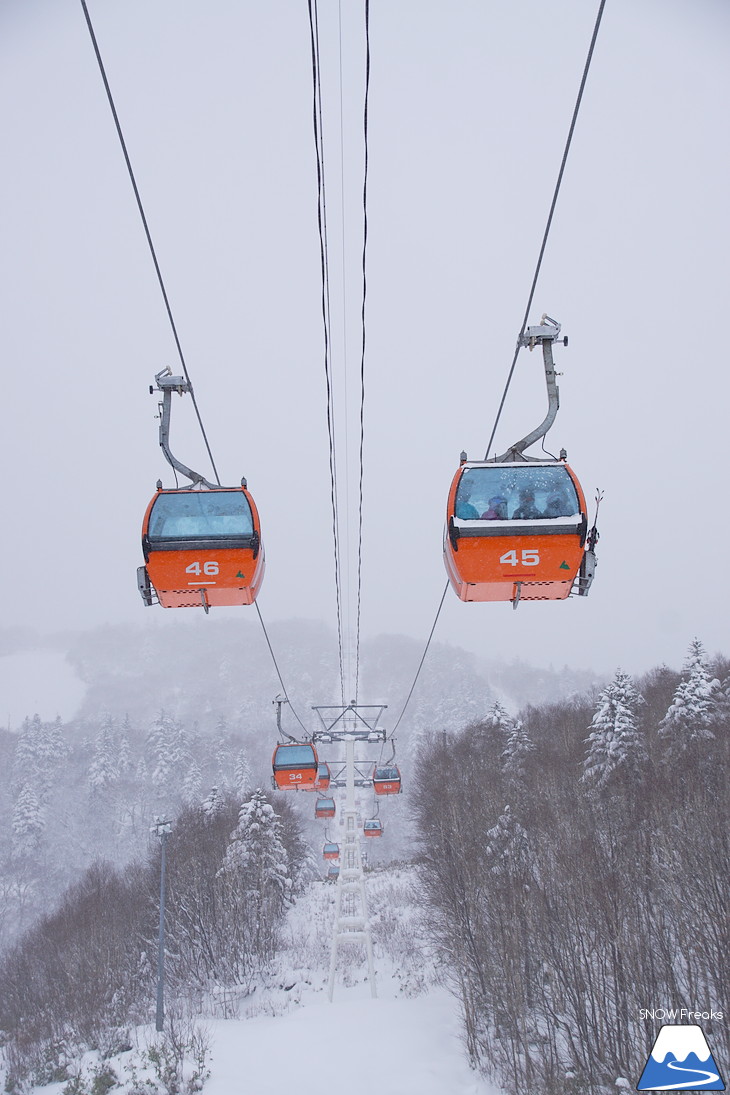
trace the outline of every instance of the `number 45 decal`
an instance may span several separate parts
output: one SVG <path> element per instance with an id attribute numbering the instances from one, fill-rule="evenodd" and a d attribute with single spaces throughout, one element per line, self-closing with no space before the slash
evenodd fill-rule
<path id="1" fill-rule="evenodd" d="M 521 560 L 518 559 L 516 550 L 512 549 L 501 556 L 499 562 L 503 564 L 507 564 L 514 566 L 521 564 L 525 566 L 537 566 L 540 561 L 538 549 L 523 549 L 521 553 Z"/>
<path id="2" fill-rule="evenodd" d="M 202 569 L 202 572 L 207 575 L 217 575 L 219 572 L 219 563 L 215 561 L 204 562 Z M 194 562 L 187 566 L 185 572 L 197 575 L 200 575 L 201 571 L 201 564 L 198 562 Z"/>

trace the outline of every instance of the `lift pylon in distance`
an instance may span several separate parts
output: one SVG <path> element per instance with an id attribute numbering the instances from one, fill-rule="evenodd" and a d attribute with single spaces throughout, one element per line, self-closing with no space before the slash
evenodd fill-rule
<path id="1" fill-rule="evenodd" d="M 560 600 L 572 594 L 586 595 L 595 573 L 595 525 L 589 532 L 586 502 L 579 480 L 566 461 L 565 453 L 561 451 L 560 459 L 535 459 L 524 455 L 524 450 L 544 436 L 558 414 L 559 398 L 551 349 L 559 334 L 561 326 L 544 315 L 541 325 L 528 328 L 522 344 L 542 348 L 549 403 L 548 412 L 543 424 L 494 460 L 468 461 L 464 453 L 449 490 L 444 538 L 444 561 L 452 587 L 462 601 L 512 601 L 514 608 L 522 600 Z"/>
<path id="2" fill-rule="evenodd" d="M 361 848 L 362 828 L 355 793 L 356 786 L 370 786 L 374 762 L 364 757 L 356 758 L 356 749 L 369 751 L 368 745 L 385 742 L 387 734 L 378 723 L 386 705 L 361 705 L 353 701 L 347 705 L 315 706 L 322 727 L 313 733 L 313 741 L 328 745 L 344 745 L 345 756 L 344 765 L 330 762 L 332 773 L 330 787 L 344 788 L 345 793 L 337 802 L 342 834 L 338 869 L 331 863 L 327 878 L 337 881 L 329 979 L 328 999 L 333 1000 L 339 950 L 344 946 L 365 946 L 371 995 L 377 996 L 371 932 L 367 903 Z M 325 859 L 329 847 L 325 844 Z"/>
<path id="3" fill-rule="evenodd" d="M 192 481 L 182 488 L 163 489 L 161 480 L 143 518 L 142 541 L 145 565 L 138 569 L 138 587 L 145 605 L 151 605 L 155 598 L 164 607 L 204 607 L 253 604 L 263 580 L 265 564 L 258 510 L 243 478 L 239 487 L 222 487 L 209 482 L 176 459 L 169 450 L 170 403 L 173 391 L 181 394 L 191 389 L 183 378 L 163 374 L 156 375 L 157 387 L 163 394 L 161 409 L 160 444 L 166 457 L 175 470 Z"/>

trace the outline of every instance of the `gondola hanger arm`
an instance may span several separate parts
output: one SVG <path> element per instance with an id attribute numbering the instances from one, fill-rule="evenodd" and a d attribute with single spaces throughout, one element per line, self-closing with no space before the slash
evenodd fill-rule
<path id="1" fill-rule="evenodd" d="M 524 451 L 545 436 L 554 423 L 559 407 L 559 390 L 557 385 L 552 350 L 553 345 L 559 338 L 561 326 L 557 321 L 544 314 L 539 325 L 528 327 L 525 333 L 520 335 L 519 345 L 528 347 L 531 351 L 537 345 L 541 345 L 542 351 L 548 397 L 548 409 L 545 419 L 537 428 L 513 445 L 503 454 L 495 458 L 498 463 L 525 461 L 537 458 L 525 456 Z M 567 346 L 569 340 L 564 336 L 563 345 Z"/>
<path id="2" fill-rule="evenodd" d="M 172 393 L 176 392 L 180 395 L 187 393 L 192 394 L 192 386 L 186 378 L 172 375 L 172 371 L 168 366 L 155 375 L 155 379 L 157 390 L 162 392 L 162 401 L 160 405 L 160 418 L 159 443 L 168 462 L 173 468 L 192 482 L 193 486 L 203 486 L 209 489 L 215 489 L 216 485 L 210 482 L 200 474 L 189 468 L 180 461 L 172 454 L 169 444 L 169 439 Z M 150 386 L 150 393 L 153 394 L 155 390 L 154 386 Z"/>

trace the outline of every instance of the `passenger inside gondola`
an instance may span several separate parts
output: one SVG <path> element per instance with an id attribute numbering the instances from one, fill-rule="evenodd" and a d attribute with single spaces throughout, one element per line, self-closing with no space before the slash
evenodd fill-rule
<path id="1" fill-rule="evenodd" d="M 460 520 L 519 521 L 544 521 L 562 517 L 578 517 L 580 513 L 578 496 L 568 470 L 561 464 L 534 466 L 527 464 L 510 464 L 467 468 L 461 476 L 455 502 L 455 517 Z"/>
<path id="2" fill-rule="evenodd" d="M 545 514 L 541 513 L 535 504 L 534 492 L 528 488 L 522 488 L 519 493 L 519 504 L 512 515 L 512 519 L 517 520 L 534 520 L 542 518 Z"/>
<path id="3" fill-rule="evenodd" d="M 253 536 L 253 520 L 250 505 L 244 493 L 238 490 L 202 491 L 160 494 L 155 502 L 150 515 L 148 539 L 152 545 L 161 541 L 177 539 L 210 539 L 243 538 Z"/>
<path id="4" fill-rule="evenodd" d="M 479 516 L 479 511 L 471 500 L 474 484 L 471 479 L 467 479 L 465 475 L 462 479 L 457 495 L 455 511 L 457 518 L 464 520 L 476 520 Z"/>
<path id="5" fill-rule="evenodd" d="M 394 766 L 383 766 L 375 768 L 374 779 L 385 781 L 390 780 L 400 780 L 400 773 L 398 768 Z"/>

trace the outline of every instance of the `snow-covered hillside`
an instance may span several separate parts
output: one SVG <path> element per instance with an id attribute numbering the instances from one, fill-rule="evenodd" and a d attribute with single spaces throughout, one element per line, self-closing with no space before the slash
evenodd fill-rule
<path id="1" fill-rule="evenodd" d="M 207 1047 L 205 1095 L 279 1095 L 283 1092 L 316 1095 L 345 1086 L 349 1095 L 456 1095 L 501 1095 L 469 1067 L 462 1040 L 458 1005 L 445 988 L 437 984 L 432 962 L 421 938 L 417 891 L 413 871 L 392 869 L 368 875 L 377 969 L 377 999 L 373 999 L 359 950 L 341 960 L 333 1003 L 329 1003 L 327 989 L 328 960 L 335 885 L 316 881 L 289 912 L 285 946 L 267 982 L 245 997 L 224 986 L 193 1019 Z M 130 1093 L 172 1092 L 144 1054 L 156 1037 L 150 1027 L 131 1032 L 135 1047 L 101 1062 L 98 1054 L 87 1054 L 76 1072 L 77 1078 L 30 1089 L 33 1095 L 82 1095 L 103 1090 Z M 189 1060 L 184 1073 L 189 1077 L 195 1065 Z M 108 1088 L 113 1074 L 119 1085 Z"/>

